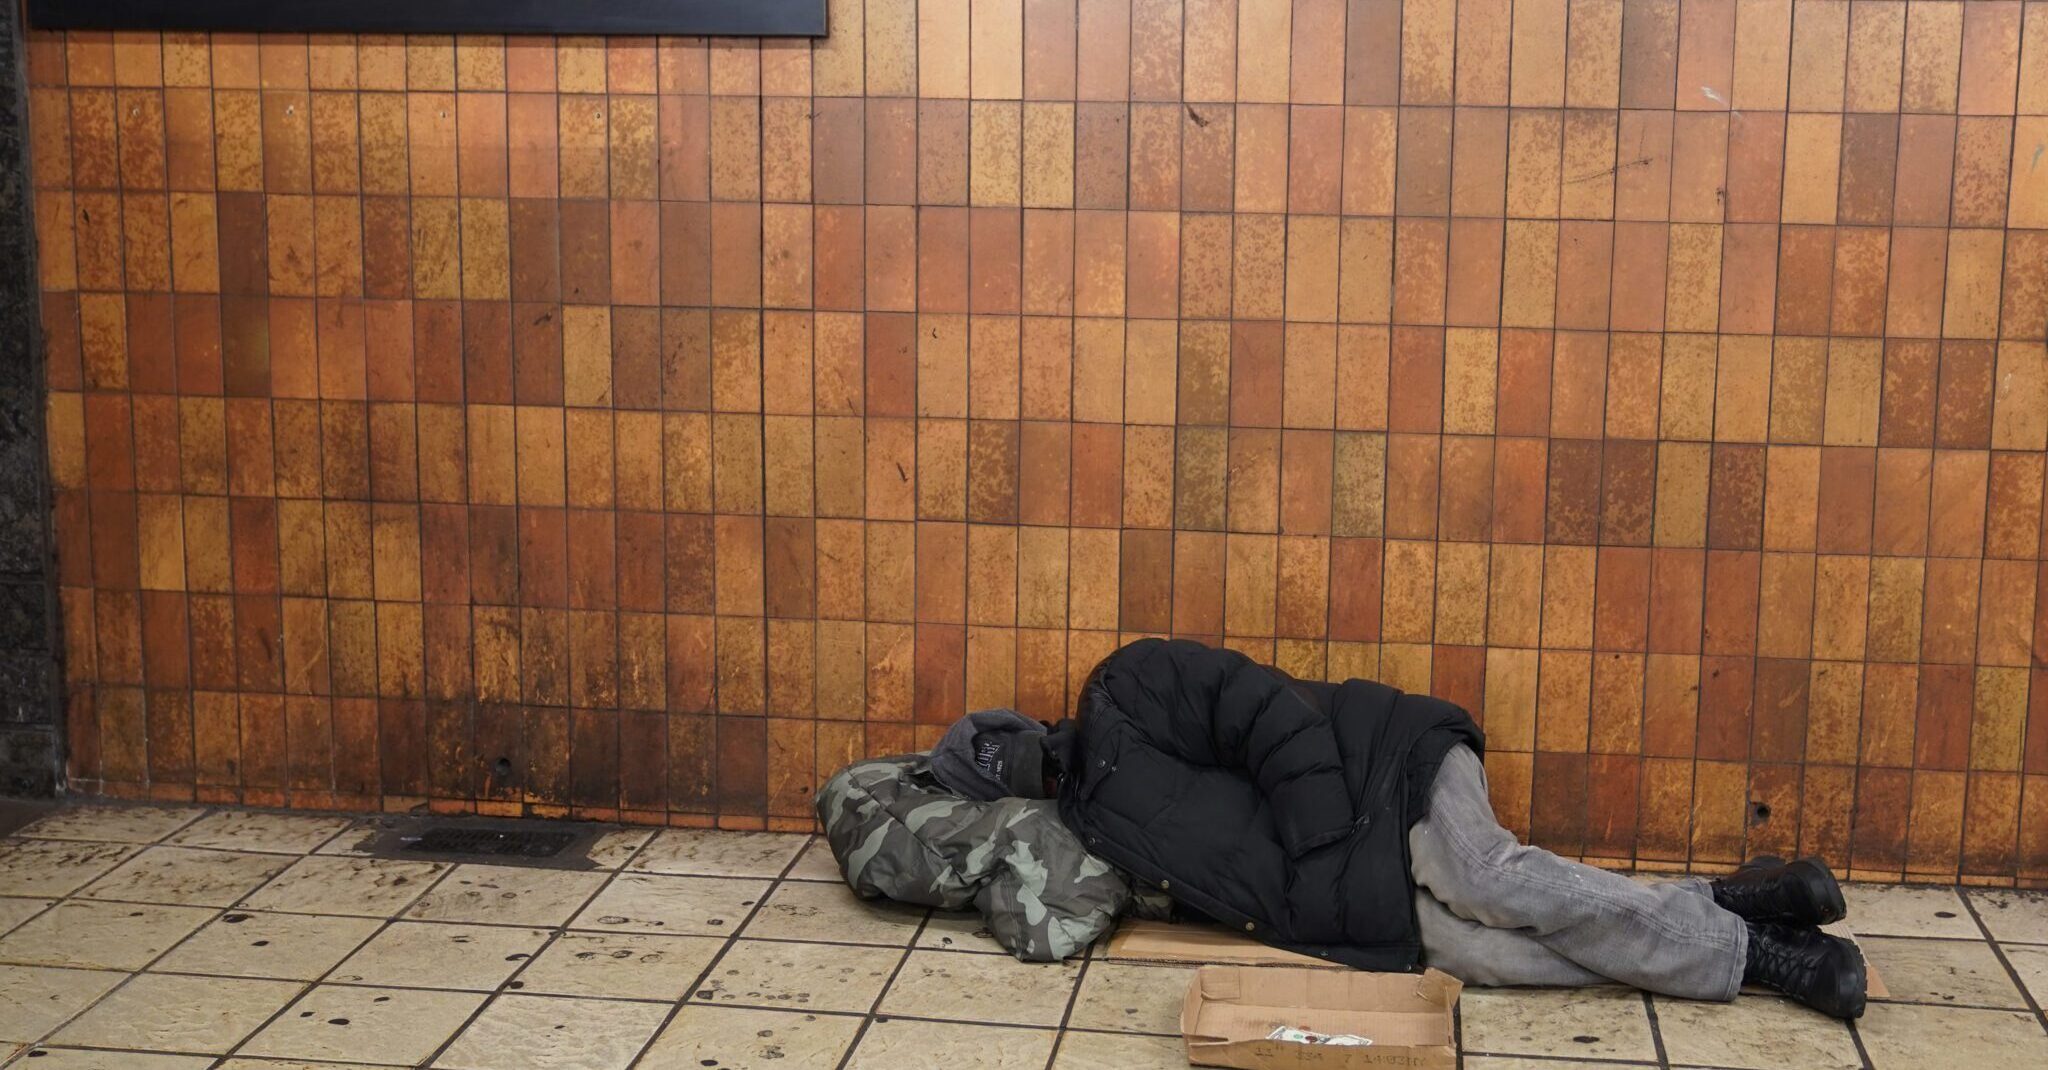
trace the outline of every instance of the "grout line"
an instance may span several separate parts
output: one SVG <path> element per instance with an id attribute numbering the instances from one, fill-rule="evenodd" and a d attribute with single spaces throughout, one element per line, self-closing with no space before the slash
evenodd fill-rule
<path id="1" fill-rule="evenodd" d="M 1666 1045 L 1661 1032 L 1661 1027 L 1654 994 L 1646 989 L 1639 992 L 1645 1012 L 1658 1067 L 1669 1068 L 1671 1064 Z"/>
<path id="2" fill-rule="evenodd" d="M 1972 920 L 1978 927 L 2006 975 L 2043 1030 L 2048 1032 L 2048 1014 L 2011 962 L 2003 947 L 1994 939 L 1970 895 L 1966 893 L 1959 896 Z"/>

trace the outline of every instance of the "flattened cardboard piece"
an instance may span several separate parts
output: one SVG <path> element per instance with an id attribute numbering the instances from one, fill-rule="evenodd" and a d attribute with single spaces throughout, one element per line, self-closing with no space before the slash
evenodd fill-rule
<path id="1" fill-rule="evenodd" d="M 1394 1066 L 1424 1070 L 1453 1070 L 1458 1065 L 1454 1013 L 1463 985 L 1450 975 L 1433 969 L 1417 975 L 1280 967 L 1206 966 L 1195 973 L 1184 1002 L 1181 1027 L 1189 1061 L 1196 1065 L 1258 1070 L 1320 1070 Z M 1323 1033 L 1359 1035 L 1373 1040 L 1370 1046 L 1313 1045 L 1266 1039 L 1276 1027 L 1295 1027 Z"/>
<path id="2" fill-rule="evenodd" d="M 1114 933 L 1107 948 L 1110 958 L 1168 963 L 1227 964 L 1250 966 L 1289 966 L 1325 969 L 1345 969 L 1340 964 L 1271 947 L 1237 933 L 1214 926 L 1172 923 L 1128 918 Z"/>

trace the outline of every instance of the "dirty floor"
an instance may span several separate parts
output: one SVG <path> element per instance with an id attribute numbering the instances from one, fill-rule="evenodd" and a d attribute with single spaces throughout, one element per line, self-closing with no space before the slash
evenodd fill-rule
<path id="1" fill-rule="evenodd" d="M 0 842 L 0 1064 L 12 1070 L 298 1070 L 427 1066 L 479 1070 L 700 1070 L 886 1068 L 1079 1070 L 1185 1066 L 1175 1028 L 1187 971 L 1097 957 L 1057 966 L 1018 964 L 980 933 L 975 918 L 857 902 L 842 886 L 824 842 L 800 835 L 620 830 L 598 838 L 586 870 L 367 858 L 365 827 L 346 817 L 154 808 L 73 808 L 44 817 Z M 2048 1066 L 2048 897 L 2000 891 L 1852 886 L 1850 921 L 1893 994 L 1851 1029 L 1760 994 L 1723 1006 L 1651 998 L 1626 990 L 1468 992 L 1461 1008 L 1464 1066 L 1473 1070 L 1568 1070 L 1572 1067 L 1891 1068 L 1938 1066 Z"/>

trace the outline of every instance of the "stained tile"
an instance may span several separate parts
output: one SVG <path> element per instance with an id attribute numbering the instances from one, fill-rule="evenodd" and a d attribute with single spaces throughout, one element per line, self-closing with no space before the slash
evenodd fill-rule
<path id="1" fill-rule="evenodd" d="M 668 1008 L 653 1004 L 505 994 L 493 1000 L 432 1065 L 451 1070 L 624 1070 L 666 1017 Z"/>
<path id="2" fill-rule="evenodd" d="M 1858 942 L 1872 965 L 1883 978 L 1893 1000 L 1908 1002 L 2020 1008 L 2026 1004 L 1988 943 L 1902 938 L 1863 937 Z"/>
<path id="3" fill-rule="evenodd" d="M 279 856 L 171 847 L 148 848 L 81 892 L 86 899 L 223 907 L 230 905 L 283 870 L 291 860 Z"/>
<path id="4" fill-rule="evenodd" d="M 185 1055 L 145 1052 L 125 1052 L 43 1046 L 36 1046 L 19 1065 L 33 1066 L 39 1070 L 202 1070 L 215 1064 L 215 1057 L 208 1055 Z"/>
<path id="5" fill-rule="evenodd" d="M 1968 1066 L 2032 1066 L 2048 1059 L 2048 1038 L 2033 1015 L 2016 1011 L 1980 1010 L 1873 1002 L 1857 1025 L 1874 1070 L 1900 1070 L 1935 1065 Z"/>
<path id="6" fill-rule="evenodd" d="M 1072 1027 L 1137 1033 L 1178 1034 L 1180 1011 L 1193 970 L 1189 968 L 1092 962 L 1083 978 L 1068 1024 Z"/>
<path id="7" fill-rule="evenodd" d="M 208 978 L 147 974 L 135 978 L 53 1035 L 50 1042 L 57 1044 L 221 1054 L 227 1052 L 299 993 L 301 986 L 290 981 Z"/>
<path id="8" fill-rule="evenodd" d="M 310 853 L 353 823 L 348 818 L 314 815 L 281 814 L 252 811 L 224 811 L 210 815 L 171 837 L 169 842 L 182 846 L 293 854 Z"/>
<path id="9" fill-rule="evenodd" d="M 624 865 L 655 835 L 654 831 L 639 829 L 621 829 L 603 833 L 593 843 L 588 854 L 590 861 L 600 869 L 617 869 Z"/>
<path id="10" fill-rule="evenodd" d="M 912 1014 L 923 1017 L 1032 1026 L 1059 1026 L 1079 973 L 1079 963 L 1024 963 L 1005 955 L 956 955 L 938 951 L 916 951 L 906 960 L 879 1007 L 878 1013 Z"/>
<path id="11" fill-rule="evenodd" d="M 383 926 L 380 919 L 230 911 L 195 932 L 152 966 L 154 971 L 311 981 L 320 978 Z"/>
<path id="12" fill-rule="evenodd" d="M 1731 1003 L 1720 1004 L 1658 998 L 1658 1026 L 1670 1061 L 1677 1066 L 1695 1064 L 1768 1070 L 1788 1066 L 1853 1070 L 1862 1063 L 1846 1024 L 1825 1017 L 1784 999 L 1747 993 Z"/>
<path id="13" fill-rule="evenodd" d="M 829 843 L 823 836 L 814 838 L 802 851 L 788 873 L 787 879 L 827 881 L 842 881 L 843 876 Z"/>
<path id="14" fill-rule="evenodd" d="M 154 843 L 189 824 L 205 811 L 195 808 L 83 806 L 62 810 L 43 818 L 16 832 L 16 836 L 33 839 L 78 840 L 136 844 Z"/>
<path id="15" fill-rule="evenodd" d="M 2048 944 L 2048 893 L 1997 889 L 1972 889 L 1968 893 L 1971 904 L 1993 938 L 2006 943 L 2035 943 Z"/>
<path id="16" fill-rule="evenodd" d="M 548 931 L 489 925 L 465 925 L 417 922 L 398 922 L 388 926 L 339 965 L 326 981 L 383 986 L 478 990 L 493 990 L 536 953 L 547 940 Z"/>
<path id="17" fill-rule="evenodd" d="M 1844 885 L 1848 927 L 1860 937 L 1877 935 L 1981 939 L 1981 934 L 1955 890 L 1945 887 L 1917 887 L 1855 883 Z"/>
<path id="18" fill-rule="evenodd" d="M 2008 946 L 2003 949 L 2014 971 L 2019 977 L 2022 984 L 2033 997 L 2037 1005 L 2042 1005 L 2048 998 L 2048 947 L 2022 945 Z"/>
<path id="19" fill-rule="evenodd" d="M 0 940 L 0 962 L 42 965 L 91 967 L 134 970 L 143 967 L 211 918 L 214 912 L 203 908 L 117 903 L 68 902 L 43 913 Z"/>
<path id="20" fill-rule="evenodd" d="M 1467 991 L 1462 1002 L 1462 1036 L 1465 1049 L 1472 1052 L 1651 1060 L 1656 1054 L 1642 995 L 1634 989 L 1604 988 L 1587 989 Z"/>
<path id="21" fill-rule="evenodd" d="M 632 871 L 722 877 L 777 877 L 807 841 L 800 835 L 674 829 L 661 832 L 641 851 L 628 868 Z"/>
<path id="22" fill-rule="evenodd" d="M 862 1025 L 859 1017 L 692 1004 L 682 1007 L 636 1065 L 637 1070 L 695 1070 L 712 1065 L 728 1070 L 779 1070 L 784 1067 L 837 1066 Z"/>
<path id="23" fill-rule="evenodd" d="M 1142 1035 L 1070 1032 L 1062 1036 L 1051 1070 L 1175 1070 L 1188 1064 L 1183 1042 L 1179 1038 Z"/>
<path id="24" fill-rule="evenodd" d="M 123 974 L 107 971 L 0 965 L 0 1044 L 27 1043 L 37 1040 L 83 1010 L 125 978 Z"/>
<path id="25" fill-rule="evenodd" d="M 923 918 L 923 909 L 882 900 L 862 900 L 843 884 L 787 883 L 778 886 L 762 905 L 742 934 L 748 937 L 823 941 L 901 946 L 910 942 Z"/>
<path id="26" fill-rule="evenodd" d="M 921 1070 L 973 1066 L 981 1070 L 1024 1070 L 1043 1066 L 1052 1052 L 1053 1032 L 942 1022 L 928 1022 L 880 1018 L 871 1025 L 846 1065 L 846 1070 Z"/>
<path id="27" fill-rule="evenodd" d="M 977 912 L 933 911 L 919 935 L 915 945 L 920 948 L 939 950 L 977 951 L 1009 954 L 994 937 L 982 916 Z"/>
<path id="28" fill-rule="evenodd" d="M 722 936 L 734 933 L 757 901 L 767 892 L 768 884 L 756 881 L 628 873 L 619 875 L 570 924 L 570 928 L 625 932 Z"/>
<path id="29" fill-rule="evenodd" d="M 137 847 L 119 844 L 15 840 L 0 842 L 0 896 L 66 896 L 114 868 L 137 851 Z"/>
<path id="30" fill-rule="evenodd" d="M 827 945 L 743 940 L 736 941 L 692 996 L 692 1002 L 835 1012 L 865 1012 L 873 1005 L 902 956 L 901 950 L 844 945 Z"/>
<path id="31" fill-rule="evenodd" d="M 40 899 L 18 898 L 0 898 L 0 934 L 4 934 L 49 906 L 52 901 Z"/>
<path id="32" fill-rule="evenodd" d="M 466 864 L 459 865 L 407 911 L 405 917 L 421 920 L 544 926 L 564 925 L 608 879 L 605 873 Z"/>
<path id="33" fill-rule="evenodd" d="M 674 1001 L 682 998 L 724 944 L 716 937 L 666 936 L 631 933 L 568 932 L 559 936 L 519 974 L 515 984 L 522 992 L 586 997 Z"/>
<path id="34" fill-rule="evenodd" d="M 404 862 L 362 858 L 312 856 L 301 859 L 267 885 L 250 895 L 242 904 L 247 909 L 362 916 L 392 916 L 408 906 L 450 867 L 441 863 Z"/>
<path id="35" fill-rule="evenodd" d="M 425 1060 L 463 1025 L 486 998 L 482 993 L 324 985 L 313 988 L 248 1042 L 238 1054 L 246 1056 L 413 1066 Z"/>

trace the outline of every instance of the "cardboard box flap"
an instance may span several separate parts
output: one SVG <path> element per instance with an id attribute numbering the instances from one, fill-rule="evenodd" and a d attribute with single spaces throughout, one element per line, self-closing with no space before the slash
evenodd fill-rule
<path id="1" fill-rule="evenodd" d="M 1389 1065 L 1448 1070 L 1456 1063 L 1454 1007 L 1463 987 L 1456 979 L 1434 970 L 1419 974 L 1391 974 L 1279 967 L 1209 966 L 1198 970 L 1188 988 L 1180 1024 L 1189 1058 L 1194 1064 L 1267 1070 L 1295 1068 L 1333 1070 Z M 1372 1040 L 1370 1047 L 1327 1047 L 1267 1039 L 1277 1026 L 1361 1036 Z"/>
<path id="2" fill-rule="evenodd" d="M 1110 939 L 1108 951 L 1109 958 L 1142 961 L 1211 964 L 1218 963 L 1261 966 L 1280 965 L 1341 969 L 1341 965 L 1327 960 L 1274 948 L 1235 932 L 1208 925 L 1129 919 L 1119 926 Z"/>

